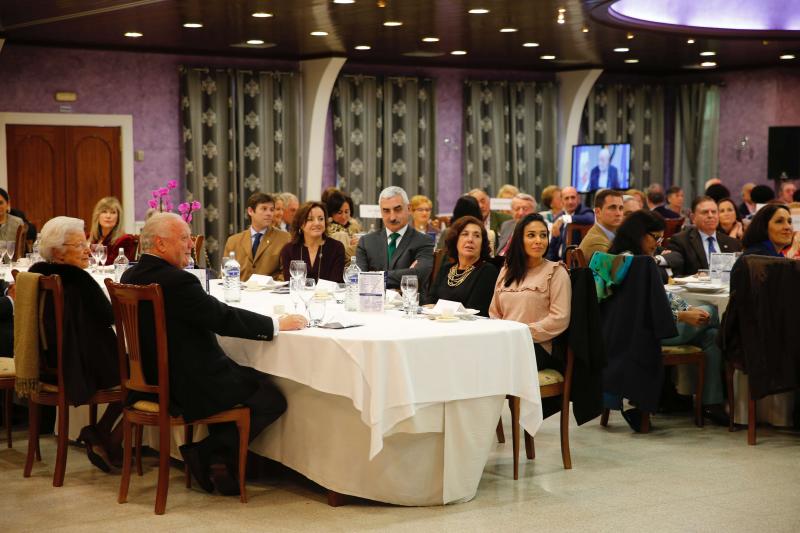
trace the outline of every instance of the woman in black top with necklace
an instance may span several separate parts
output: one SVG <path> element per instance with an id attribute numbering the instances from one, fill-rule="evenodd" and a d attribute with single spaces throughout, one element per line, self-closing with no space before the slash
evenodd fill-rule
<path id="1" fill-rule="evenodd" d="M 312 278 L 317 281 L 323 279 L 339 283 L 343 280 L 345 250 L 342 243 L 332 238 L 327 238 L 327 215 L 324 204 L 318 202 L 307 202 L 298 209 L 292 224 L 292 239 L 282 250 L 280 255 L 284 279 L 290 279 L 290 263 L 294 260 L 303 260 L 306 264 L 307 278 Z"/>
<path id="2" fill-rule="evenodd" d="M 440 299 L 462 302 L 463 307 L 480 310 L 480 316 L 488 316 L 488 310 L 493 296 L 498 270 L 489 260 L 490 256 L 489 245 L 486 229 L 476 217 L 466 216 L 458 219 L 448 230 L 445 242 L 448 252 L 449 261 L 441 267 L 436 278 L 426 295 L 427 303 L 434 304 Z"/>

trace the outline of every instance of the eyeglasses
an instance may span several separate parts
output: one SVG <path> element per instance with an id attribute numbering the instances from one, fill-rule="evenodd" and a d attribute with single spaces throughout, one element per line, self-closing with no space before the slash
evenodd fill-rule
<path id="1" fill-rule="evenodd" d="M 414 209 L 414 211 L 429 212 L 433 211 L 432 210 L 431 208 L 424 208 L 421 207 Z"/>
<path id="2" fill-rule="evenodd" d="M 656 245 L 661 245 L 664 239 L 663 235 L 661 236 L 656 235 L 658 234 L 648 233 L 654 240 L 656 243 Z"/>

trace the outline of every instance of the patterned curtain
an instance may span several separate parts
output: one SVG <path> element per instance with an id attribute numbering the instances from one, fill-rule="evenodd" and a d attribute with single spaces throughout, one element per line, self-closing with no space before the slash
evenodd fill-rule
<path id="1" fill-rule="evenodd" d="M 584 110 L 581 128 L 581 142 L 589 144 L 616 143 L 631 143 L 631 187 L 643 189 L 652 183 L 664 183 L 664 90 L 662 86 L 644 85 L 599 85 L 594 86 L 587 100 Z"/>
<path id="2" fill-rule="evenodd" d="M 465 148 L 466 189 L 481 188 L 493 196 L 503 184 L 510 183 L 530 194 L 537 195 L 540 190 L 556 181 L 557 90 L 552 82 L 471 81 L 467 80 L 464 93 L 465 103 Z"/>
<path id="3" fill-rule="evenodd" d="M 303 181 L 300 177 L 300 134 L 299 121 L 295 118 L 300 116 L 298 77 L 293 73 L 237 71 L 238 117 L 237 127 L 238 167 L 243 178 L 239 195 L 243 202 L 254 191 L 273 192 L 292 191 L 302 198 Z"/>
<path id="4" fill-rule="evenodd" d="M 184 148 L 186 199 L 201 201 L 204 212 L 192 220 L 192 232 L 205 235 L 205 246 L 212 269 L 220 264 L 220 253 L 228 236 L 242 230 L 245 224 L 245 203 L 248 196 L 257 189 L 265 192 L 288 191 L 300 192 L 302 181 L 300 174 L 300 138 L 299 81 L 293 73 L 260 72 L 180 67 L 181 112 Z"/>
<path id="5" fill-rule="evenodd" d="M 719 91 L 718 86 L 702 84 L 686 84 L 678 87 L 675 124 L 674 162 L 675 176 L 673 182 L 684 190 L 686 197 L 693 198 L 702 193 L 704 183 L 708 178 L 718 177 Z"/>
<path id="6" fill-rule="evenodd" d="M 192 222 L 192 233 L 205 234 L 205 246 L 212 268 L 219 264 L 219 254 L 227 238 L 241 223 L 241 210 L 237 208 L 237 181 L 234 132 L 233 88 L 233 71 L 226 69 L 217 70 L 180 67 L 181 112 L 185 161 L 184 165 L 186 194 L 187 200 L 199 200 L 203 206 L 202 216 L 195 216 Z"/>
<path id="7" fill-rule="evenodd" d="M 356 205 L 376 203 L 380 190 L 391 185 L 402 186 L 409 195 L 424 194 L 436 203 L 433 80 L 413 78 L 340 75 L 333 90 L 332 99 L 337 185 L 342 190 L 348 191 Z"/>

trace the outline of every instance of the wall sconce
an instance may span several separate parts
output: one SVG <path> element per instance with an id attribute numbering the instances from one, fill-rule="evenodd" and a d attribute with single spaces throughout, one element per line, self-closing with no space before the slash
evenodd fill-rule
<path id="1" fill-rule="evenodd" d="M 754 158 L 754 153 L 752 145 L 750 143 L 749 138 L 746 134 L 738 140 L 735 146 L 737 156 L 737 160 L 741 160 L 744 153 L 748 159 Z"/>

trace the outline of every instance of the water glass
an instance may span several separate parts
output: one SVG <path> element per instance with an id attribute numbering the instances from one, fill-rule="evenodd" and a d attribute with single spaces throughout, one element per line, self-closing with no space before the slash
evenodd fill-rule
<path id="1" fill-rule="evenodd" d="M 316 298 L 312 297 L 308 304 L 308 310 L 309 320 L 308 327 L 316 327 L 320 325 L 324 319 L 326 308 L 326 300 L 321 298 Z"/>
<path id="2" fill-rule="evenodd" d="M 302 283 L 298 281 L 300 288 L 300 295 L 303 302 L 307 311 L 309 310 L 309 306 L 310 302 L 314 297 L 315 292 L 316 288 L 316 283 L 314 279 L 304 279 Z M 311 327 L 309 322 L 308 327 Z M 310 321 L 310 315 L 309 318 Z"/>
<path id="3" fill-rule="evenodd" d="M 416 275 L 404 275 L 401 279 L 401 290 L 403 298 L 404 308 L 408 311 L 409 303 L 407 302 L 414 300 L 418 293 L 418 279 Z"/>
<path id="4" fill-rule="evenodd" d="M 302 302 L 302 285 L 300 284 L 301 280 L 293 278 L 289 280 L 289 290 L 290 298 L 293 304 L 294 313 L 297 313 L 297 309 L 298 303 Z"/>
<path id="5" fill-rule="evenodd" d="M 292 279 L 304 279 L 306 276 L 306 265 L 305 261 L 299 260 L 292 260 L 290 263 L 290 274 Z"/>
<path id="6" fill-rule="evenodd" d="M 405 312 L 404 317 L 413 319 L 417 313 L 419 302 L 419 294 L 415 294 L 407 297 L 404 292 L 403 300 Z"/>

